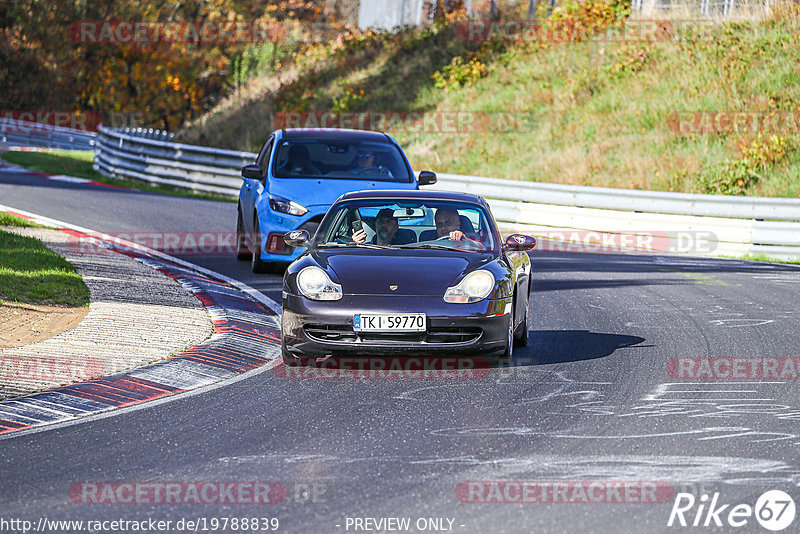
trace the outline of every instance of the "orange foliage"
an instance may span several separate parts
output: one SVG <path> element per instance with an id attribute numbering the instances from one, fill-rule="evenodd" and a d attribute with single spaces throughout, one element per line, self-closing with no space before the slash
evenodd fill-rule
<path id="1" fill-rule="evenodd" d="M 224 23 L 257 23 L 268 29 L 260 35 L 281 39 L 273 23 L 290 20 L 317 21 L 322 11 L 312 0 L 207 0 L 200 1 L 154 0 L 126 3 L 115 0 L 94 0 L 87 2 L 69 2 L 62 0 L 4 0 L 0 25 L 0 86 L 9 89 L 0 92 L 0 110 L 64 110 L 101 112 L 109 125 L 112 117 L 134 117 L 145 125 L 174 131 L 184 122 L 208 109 L 231 88 L 230 67 L 233 58 L 249 44 L 220 38 L 209 41 L 188 39 L 168 40 L 151 39 L 144 42 L 91 42 L 76 31 L 81 23 L 114 25 L 122 21 L 166 24 L 180 22 L 212 28 Z"/>

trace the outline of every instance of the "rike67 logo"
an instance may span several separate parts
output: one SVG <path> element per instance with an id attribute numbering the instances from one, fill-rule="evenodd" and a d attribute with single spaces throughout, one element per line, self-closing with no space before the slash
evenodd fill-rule
<path id="1" fill-rule="evenodd" d="M 748 526 L 753 527 L 751 522 L 754 518 L 760 526 L 771 531 L 782 531 L 791 525 L 795 519 L 796 511 L 795 503 L 791 496 L 780 490 L 771 490 L 762 494 L 757 500 L 754 507 L 747 503 L 734 504 L 723 504 L 720 500 L 720 495 L 717 491 L 711 496 L 705 493 L 697 497 L 691 493 L 677 493 L 668 521 L 667 526 L 698 527 L 725 527 L 736 528 Z"/>

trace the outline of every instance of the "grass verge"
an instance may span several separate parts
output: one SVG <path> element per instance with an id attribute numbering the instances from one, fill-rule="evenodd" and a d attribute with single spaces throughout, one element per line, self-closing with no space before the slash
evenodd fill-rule
<path id="1" fill-rule="evenodd" d="M 800 265 L 800 259 L 786 259 L 776 258 L 764 255 L 754 255 L 751 254 L 747 255 L 734 257 L 732 256 L 723 256 L 723 257 L 732 259 L 752 261 L 756 261 L 772 263 L 778 263 L 796 265 Z"/>
<path id="2" fill-rule="evenodd" d="M 12 302 L 41 305 L 89 306 L 89 291 L 82 278 L 71 264 L 36 239 L 22 236 L 0 230 L 0 299 Z M 3 222 L 7 218 L 0 216 Z"/>
<path id="3" fill-rule="evenodd" d="M 50 174 L 73 176 L 116 186 L 133 188 L 140 191 L 218 201 L 235 202 L 236 199 L 213 194 L 197 193 L 173 187 L 162 185 L 152 185 L 139 181 L 118 179 L 105 176 L 93 169 L 92 164 L 94 156 L 94 151 L 55 150 L 46 152 L 9 151 L 2 154 L 2 159 L 11 163 Z"/>
<path id="4" fill-rule="evenodd" d="M 5 212 L 0 212 L 0 226 L 27 227 L 44 227 L 44 226 L 13 215 L 9 213 Z"/>

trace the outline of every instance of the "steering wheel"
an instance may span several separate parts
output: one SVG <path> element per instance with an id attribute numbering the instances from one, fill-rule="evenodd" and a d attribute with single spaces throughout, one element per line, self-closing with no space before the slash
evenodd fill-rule
<path id="1" fill-rule="evenodd" d="M 471 249 L 478 249 L 480 248 L 479 244 L 475 242 L 472 238 L 465 234 L 464 239 L 460 240 L 451 240 L 449 235 L 438 238 L 432 241 L 442 241 L 447 240 L 451 241 L 455 244 L 460 248 Z"/>

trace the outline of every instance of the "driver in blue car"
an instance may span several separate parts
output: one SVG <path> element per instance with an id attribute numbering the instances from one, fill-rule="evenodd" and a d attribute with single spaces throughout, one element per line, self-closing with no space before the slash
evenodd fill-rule
<path id="1" fill-rule="evenodd" d="M 376 233 L 371 242 L 378 245 L 387 246 L 406 245 L 415 241 L 411 236 L 412 232 L 398 232 L 399 228 L 399 223 L 394 214 L 394 210 L 389 208 L 383 208 L 378 213 L 376 217 L 375 224 Z M 352 236 L 353 241 L 359 244 L 363 244 L 366 240 L 367 234 L 365 230 L 361 229 L 354 232 Z"/>
<path id="2" fill-rule="evenodd" d="M 393 173 L 386 167 L 382 163 L 380 156 L 369 150 L 362 149 L 357 152 L 355 159 L 356 167 L 352 170 L 355 174 L 359 174 L 389 176 L 393 176 Z"/>
<path id="3" fill-rule="evenodd" d="M 357 168 L 356 172 L 363 172 L 369 169 L 375 168 L 375 156 L 373 153 L 366 151 L 360 151 L 356 156 Z"/>

